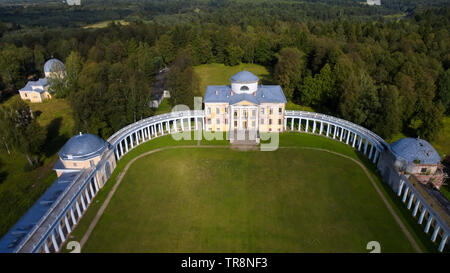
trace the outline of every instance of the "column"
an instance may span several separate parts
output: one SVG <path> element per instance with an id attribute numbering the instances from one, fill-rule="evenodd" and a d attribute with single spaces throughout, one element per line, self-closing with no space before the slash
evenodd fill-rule
<path id="1" fill-rule="evenodd" d="M 67 216 L 64 217 L 64 218 L 66 226 L 68 233 L 68 235 L 71 231 L 71 230 Z"/>
<path id="2" fill-rule="evenodd" d="M 323 129 L 323 123 L 321 120 L 320 125 L 320 127 L 319 134 L 322 135 Z"/>
<path id="3" fill-rule="evenodd" d="M 349 144 L 350 136 L 351 136 L 351 132 L 349 131 L 347 131 L 347 137 L 346 144 Z"/>
<path id="4" fill-rule="evenodd" d="M 315 134 L 316 132 L 316 120 L 313 120 L 313 132 L 311 132 Z"/>
<path id="5" fill-rule="evenodd" d="M 330 132 L 330 125 L 331 124 L 327 123 L 327 128 L 326 137 L 328 137 Z"/>
<path id="6" fill-rule="evenodd" d="M 432 215 L 430 215 L 425 228 L 424 232 L 427 233 L 428 233 L 431 226 L 431 224 L 433 220 L 434 219 Z"/>
<path id="7" fill-rule="evenodd" d="M 435 242 L 440 229 L 440 227 L 437 223 L 434 231 L 432 235 L 432 239 L 431 237 L 432 242 Z"/>
<path id="8" fill-rule="evenodd" d="M 59 248 L 56 242 L 56 239 L 54 234 L 55 230 L 54 229 L 51 235 L 52 242 L 55 249 L 55 252 L 58 252 L 59 250 Z"/>
<path id="9" fill-rule="evenodd" d="M 184 120 L 182 117 L 180 121 L 181 121 L 181 128 L 183 132 L 184 130 Z"/>
<path id="10" fill-rule="evenodd" d="M 365 143 L 364 150 L 364 155 L 368 154 L 367 153 L 368 144 L 370 143 L 368 141 L 367 138 Z"/>
<path id="11" fill-rule="evenodd" d="M 374 165 L 375 164 L 379 155 L 379 153 L 380 153 L 378 149 L 376 149 L 373 161 Z"/>
<path id="12" fill-rule="evenodd" d="M 189 117 L 188 120 L 188 130 L 191 131 L 191 117 Z"/>
<path id="13" fill-rule="evenodd" d="M 373 155 L 372 156 L 374 146 L 373 145 L 371 142 L 371 146 L 370 151 L 368 157 L 370 160 L 371 158 Z"/>
<path id="14" fill-rule="evenodd" d="M 123 150 L 122 141 L 120 141 L 119 144 L 121 155 L 124 155 Z"/>
<path id="15" fill-rule="evenodd" d="M 336 125 L 333 125 L 334 130 L 333 139 L 337 138 L 336 137 L 337 129 Z"/>
<path id="16" fill-rule="evenodd" d="M 171 134 L 170 126 L 169 121 L 166 121 L 166 128 L 169 134 Z"/>
<path id="17" fill-rule="evenodd" d="M 98 182 L 95 176 L 94 177 L 94 182 L 95 192 L 98 192 L 99 188 L 98 186 Z"/>
<path id="18" fill-rule="evenodd" d="M 408 203 L 407 207 L 409 211 L 410 208 L 411 210 L 412 203 L 415 195 L 413 194 L 415 193 L 411 193 Z"/>
<path id="19" fill-rule="evenodd" d="M 86 205 L 84 200 L 84 196 L 82 195 L 84 195 L 82 191 L 80 197 L 81 198 L 81 202 L 83 210 L 84 212 L 86 209 Z"/>
<path id="20" fill-rule="evenodd" d="M 87 200 L 87 204 L 90 204 L 91 202 L 91 200 L 89 196 L 88 189 L 87 188 L 83 191 L 85 195 Z"/>
<path id="21" fill-rule="evenodd" d="M 125 139 L 125 146 L 126 152 L 127 154 L 129 150 L 128 143 L 128 137 L 129 136 L 125 137 L 124 141 Z"/>
<path id="22" fill-rule="evenodd" d="M 150 129 L 151 128 L 150 126 L 146 127 L 148 136 L 148 138 L 149 140 L 153 138 L 152 137 Z"/>
<path id="23" fill-rule="evenodd" d="M 438 249 L 441 252 L 443 252 L 445 246 L 448 238 L 448 234 L 445 234 L 442 240 L 441 241 L 441 242 Z"/>
<path id="24" fill-rule="evenodd" d="M 413 211 L 413 214 L 412 214 L 414 218 L 417 214 L 418 210 L 421 203 L 420 200 L 417 200 L 416 204 Z"/>
<path id="25" fill-rule="evenodd" d="M 194 118 L 195 122 L 195 129 L 197 132 L 198 128 L 198 124 L 197 117 Z"/>
<path id="26" fill-rule="evenodd" d="M 65 237 L 62 230 L 60 222 L 58 225 L 58 229 L 60 237 L 63 243 L 65 241 Z"/>
<path id="27" fill-rule="evenodd" d="M 284 120 L 284 130 L 287 130 L 287 117 L 285 117 Z"/>
<path id="28" fill-rule="evenodd" d="M 354 134 L 352 146 L 354 148 L 356 144 L 357 136 L 354 132 Z"/>
<path id="29" fill-rule="evenodd" d="M 291 129 L 289 130 L 293 131 L 294 125 L 294 118 L 291 118 Z"/>
<path id="30" fill-rule="evenodd" d="M 95 195 L 94 192 L 92 185 L 92 182 L 89 182 L 89 186 L 92 197 L 92 199 L 93 199 Z"/>
<path id="31" fill-rule="evenodd" d="M 359 137 L 359 142 L 358 151 L 361 151 L 362 142 L 363 140 L 362 136 Z"/>
<path id="32" fill-rule="evenodd" d="M 133 150 L 134 146 L 134 143 L 133 134 L 134 133 L 130 134 L 130 139 L 131 147 Z"/>
<path id="33" fill-rule="evenodd" d="M 305 132 L 308 132 L 309 123 L 309 119 L 306 119 L 306 123 Z"/>
<path id="34" fill-rule="evenodd" d="M 423 209 L 419 218 L 419 219 L 418 223 L 421 224 L 422 224 L 426 211 L 426 210 L 423 206 Z"/>
<path id="35" fill-rule="evenodd" d="M 407 196 L 407 195 L 409 192 L 409 187 L 406 187 L 402 200 L 403 203 L 405 203 Z"/>
<path id="36" fill-rule="evenodd" d="M 75 225 L 77 223 L 73 209 L 72 207 L 70 210 L 70 212 L 72 220 L 72 221 L 74 224 Z"/>
<path id="37" fill-rule="evenodd" d="M 302 119 L 301 118 L 297 119 L 299 120 L 298 129 L 298 131 L 301 131 L 301 123 Z"/>
<path id="38" fill-rule="evenodd" d="M 118 161 L 120 158 L 118 148 L 116 145 L 115 149 L 115 153 Z"/>
<path id="39" fill-rule="evenodd" d="M 44 245 L 44 249 L 45 253 L 50 253 L 47 242 L 45 242 Z"/>
<path id="40" fill-rule="evenodd" d="M 78 218 L 80 218 L 82 216 L 78 201 L 76 201 L 76 209 L 78 214 Z"/>
<path id="41" fill-rule="evenodd" d="M 400 182 L 400 185 L 398 191 L 398 196 L 400 196 L 405 183 L 402 179 Z"/>

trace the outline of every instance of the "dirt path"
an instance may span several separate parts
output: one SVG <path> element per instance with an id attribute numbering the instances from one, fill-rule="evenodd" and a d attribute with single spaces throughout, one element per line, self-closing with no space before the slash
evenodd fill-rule
<path id="1" fill-rule="evenodd" d="M 88 229 L 80 241 L 81 249 L 89 238 L 91 234 L 110 202 L 117 189 L 131 165 L 137 160 L 143 157 L 160 151 L 181 148 L 229 148 L 229 146 L 212 145 L 206 146 L 200 146 L 200 142 L 196 145 L 174 146 L 159 148 L 144 153 L 134 158 L 128 162 L 123 171 L 119 174 L 118 179 L 92 221 Z M 359 165 L 363 170 L 386 206 L 415 250 L 415 251 L 422 254 L 422 251 L 417 243 L 391 205 L 379 187 L 376 183 L 368 170 L 363 163 L 349 156 L 325 149 L 308 147 L 278 147 L 282 149 L 306 149 L 322 151 L 337 155 L 350 160 Z"/>

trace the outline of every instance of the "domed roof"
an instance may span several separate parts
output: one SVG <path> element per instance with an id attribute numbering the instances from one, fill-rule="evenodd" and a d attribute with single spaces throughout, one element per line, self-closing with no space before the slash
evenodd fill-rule
<path id="1" fill-rule="evenodd" d="M 51 58 L 53 59 L 49 59 L 44 65 L 44 73 L 55 72 L 60 72 L 65 70 L 65 67 L 63 63 L 59 60 L 55 58 Z"/>
<path id="2" fill-rule="evenodd" d="M 108 143 L 99 137 L 95 135 L 91 134 L 83 134 L 80 134 L 72 137 L 62 148 L 59 153 L 60 158 L 64 160 L 86 160 L 97 156 L 102 154 L 104 150 L 108 147 Z"/>
<path id="3" fill-rule="evenodd" d="M 244 70 L 244 71 L 239 72 L 231 77 L 231 82 L 236 83 L 251 83 L 256 82 L 260 79 L 257 76 L 250 72 Z"/>
<path id="4" fill-rule="evenodd" d="M 410 162 L 417 163 L 414 161 L 418 160 L 420 164 L 435 164 L 439 163 L 441 159 L 439 155 L 436 150 L 432 147 L 430 143 L 422 139 L 416 138 L 403 138 L 395 142 L 390 145 L 392 151 L 396 157 L 399 157 Z"/>

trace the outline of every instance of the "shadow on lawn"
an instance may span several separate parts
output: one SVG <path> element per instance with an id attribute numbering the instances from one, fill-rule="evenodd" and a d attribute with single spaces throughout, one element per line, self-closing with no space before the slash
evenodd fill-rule
<path id="1" fill-rule="evenodd" d="M 8 172 L 4 171 L 0 171 L 0 183 L 1 185 L 3 181 L 5 181 L 8 175 Z M 3 164 L 0 160 L 0 168 L 1 170 Z"/>
<path id="2" fill-rule="evenodd" d="M 62 117 L 54 118 L 51 122 L 47 127 L 47 134 L 45 143 L 44 148 L 45 154 L 48 158 L 49 157 L 56 153 L 64 144 L 68 139 L 69 138 L 65 135 L 61 135 L 60 133 L 60 129 L 62 124 Z"/>

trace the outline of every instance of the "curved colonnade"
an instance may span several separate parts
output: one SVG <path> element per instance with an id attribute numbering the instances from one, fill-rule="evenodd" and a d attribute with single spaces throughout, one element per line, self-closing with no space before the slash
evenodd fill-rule
<path id="1" fill-rule="evenodd" d="M 54 204 L 55 208 L 51 210 L 34 228 L 35 232 L 30 233 L 17 252 L 58 252 L 81 217 L 99 190 L 96 185 L 94 176 L 95 170 L 101 167 L 105 163 L 101 161 L 89 174 L 78 178 L 74 184 L 62 194 L 62 198 Z M 390 147 L 382 138 L 365 128 L 345 120 L 322 114 L 302 111 L 292 111 L 286 110 L 284 120 L 284 130 L 322 135 L 350 145 L 365 155 L 375 164 L 381 160 L 384 151 L 390 151 Z M 108 153 L 114 153 L 117 161 L 133 148 L 156 137 L 182 131 L 205 129 L 205 116 L 202 110 L 187 111 L 173 112 L 147 118 L 129 125 L 116 132 L 107 140 L 111 146 Z M 441 242 L 439 246 L 439 251 L 443 251 L 450 233 L 448 228 L 407 179 L 399 180 L 398 195 L 404 194 L 401 200 L 405 203 L 408 197 L 407 209 L 411 209 L 414 200 L 413 217 L 420 211 L 419 225 L 427 218 L 425 232 L 428 233 L 434 222 L 434 230 L 431 240 L 435 241 L 437 237 L 441 235 Z"/>

